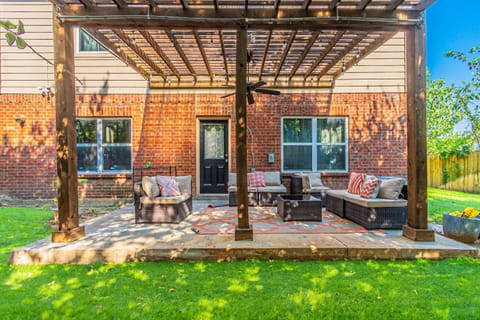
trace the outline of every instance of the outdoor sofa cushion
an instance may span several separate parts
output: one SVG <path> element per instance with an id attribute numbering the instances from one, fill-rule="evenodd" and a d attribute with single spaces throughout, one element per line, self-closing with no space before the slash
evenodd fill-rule
<path id="1" fill-rule="evenodd" d="M 178 204 L 189 199 L 190 195 L 184 194 L 183 195 L 172 197 L 166 197 L 162 196 L 154 198 L 144 197 L 141 198 L 140 201 L 143 204 Z"/>
<path id="2" fill-rule="evenodd" d="M 380 199 L 382 198 L 368 199 L 363 198 L 360 196 L 355 194 L 347 193 L 344 198 L 344 200 L 367 208 L 377 208 L 400 207 L 406 207 L 408 203 L 407 200 L 401 199 Z"/>
<path id="3" fill-rule="evenodd" d="M 260 187 L 258 188 L 258 192 L 263 192 L 280 193 L 287 193 L 287 189 L 285 186 L 281 185 L 276 185 L 278 186 L 272 186 Z"/>

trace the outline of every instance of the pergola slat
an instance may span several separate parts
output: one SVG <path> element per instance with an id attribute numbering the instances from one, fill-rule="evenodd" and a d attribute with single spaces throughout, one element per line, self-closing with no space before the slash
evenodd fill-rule
<path id="1" fill-rule="evenodd" d="M 352 49 L 359 43 L 362 41 L 363 37 L 359 36 L 357 36 L 357 37 L 353 39 L 351 43 L 345 48 L 342 50 L 341 54 L 338 54 L 335 59 L 334 59 L 318 73 L 318 78 L 320 78 L 325 75 L 339 62 L 343 59 L 344 55 L 350 51 Z M 342 66 L 342 70 L 344 67 L 346 66 Z"/>
<path id="2" fill-rule="evenodd" d="M 162 59 L 172 72 L 177 78 L 180 82 L 180 76 L 178 71 L 176 68 L 165 53 L 164 53 L 162 49 L 153 38 L 148 31 L 143 30 L 139 30 L 140 33 L 155 51 Z"/>
<path id="3" fill-rule="evenodd" d="M 336 43 L 340 40 L 345 33 L 345 31 L 339 31 L 329 43 L 328 45 L 314 63 L 304 76 L 304 82 L 308 78 L 323 60 L 330 52 L 334 47 Z"/>
<path id="4" fill-rule="evenodd" d="M 265 46 L 264 54 L 263 54 L 261 66 L 259 74 L 259 80 L 261 80 L 260 77 L 261 79 L 264 69 L 266 60 L 270 45 L 273 31 L 271 30 L 270 29 L 267 38 L 267 40 Z"/>
<path id="5" fill-rule="evenodd" d="M 222 56 L 224 64 L 225 72 L 225 77 L 226 83 L 228 86 L 229 80 L 229 73 L 227 60 L 225 48 L 224 44 L 224 40 L 223 35 L 221 29 L 218 33 L 221 46 Z"/>
<path id="6" fill-rule="evenodd" d="M 292 70 L 289 75 L 289 80 L 294 76 L 300 65 L 304 62 L 304 58 L 306 57 L 317 40 L 320 34 L 320 32 L 314 32 L 311 37 L 304 50 L 303 50 L 301 55 L 292 69 Z"/>
<path id="7" fill-rule="evenodd" d="M 288 53 L 289 52 L 293 42 L 297 33 L 297 32 L 295 29 L 291 34 L 289 39 L 287 43 L 285 43 L 285 44 L 281 58 L 278 64 L 277 63 L 277 68 L 275 72 L 274 79 L 274 83 L 278 82 L 277 81 L 277 79 L 280 73 Z"/>
<path id="8" fill-rule="evenodd" d="M 206 68 L 210 78 L 212 82 L 213 80 L 213 76 L 209 62 L 204 48 L 199 35 L 197 31 L 195 30 L 194 29 L 193 34 L 195 39 L 199 50 L 200 50 L 201 55 Z"/>
<path id="9" fill-rule="evenodd" d="M 357 5 L 357 9 L 360 10 L 365 10 L 366 7 L 370 4 L 372 0 L 363 0 Z"/>
<path id="10" fill-rule="evenodd" d="M 392 0 L 392 2 L 388 5 L 387 5 L 386 9 L 389 10 L 395 10 L 405 1 L 403 0 Z"/>
<path id="11" fill-rule="evenodd" d="M 170 40 L 174 46 L 178 54 L 179 54 L 186 66 L 194 77 L 195 79 L 197 75 L 197 73 L 189 61 L 182 48 L 178 43 L 172 31 L 173 30 L 165 30 L 165 31 Z"/>
<path id="12" fill-rule="evenodd" d="M 113 30 L 114 33 L 133 51 L 153 70 L 157 73 L 166 81 L 167 79 L 162 69 L 160 69 L 158 65 L 154 63 L 148 55 L 141 49 L 126 35 L 124 31 L 120 30 Z"/>
<path id="13" fill-rule="evenodd" d="M 92 28 L 83 28 L 85 31 L 98 40 L 114 55 L 121 61 L 139 73 L 144 79 L 149 80 L 149 74 L 146 70 L 139 66 L 132 60 L 124 58 L 127 56 L 126 52 L 119 47 L 115 45 L 107 38 L 101 33 L 96 30 Z M 117 52 L 117 50 L 120 51 L 121 52 Z"/>

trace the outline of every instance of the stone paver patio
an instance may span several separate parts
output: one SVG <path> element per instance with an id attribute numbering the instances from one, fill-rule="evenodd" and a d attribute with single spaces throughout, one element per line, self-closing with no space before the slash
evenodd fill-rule
<path id="1" fill-rule="evenodd" d="M 97 263 L 115 263 L 145 261 L 187 261 L 210 260 L 224 261 L 248 259 L 340 260 L 347 259 L 413 259 L 417 258 L 436 259 L 467 256 L 480 258 L 480 252 L 478 248 L 457 242 L 437 234 L 434 242 L 415 242 L 403 237 L 401 230 L 386 231 L 382 233 L 334 234 L 254 234 L 254 241 L 234 241 L 233 235 L 196 235 L 191 229 L 194 222 L 212 200 L 195 200 L 194 205 L 194 213 L 178 225 L 164 224 L 134 224 L 134 207 L 129 205 L 110 213 L 85 222 L 86 238 L 70 243 L 53 243 L 47 238 L 28 245 L 15 251 L 11 255 L 10 262 L 14 264 L 50 264 L 73 263 L 82 264 Z"/>

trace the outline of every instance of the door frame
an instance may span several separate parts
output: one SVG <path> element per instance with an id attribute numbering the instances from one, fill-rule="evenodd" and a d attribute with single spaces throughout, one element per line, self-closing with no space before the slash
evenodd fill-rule
<path id="1" fill-rule="evenodd" d="M 232 136 L 231 123 L 231 118 L 226 116 L 217 116 L 219 117 L 211 116 L 202 116 L 196 118 L 196 171 L 195 178 L 196 176 L 195 182 L 196 180 L 195 187 L 195 195 L 200 195 L 200 169 L 201 171 L 200 164 L 201 161 L 200 156 L 200 144 L 201 136 L 200 138 L 201 122 L 204 121 L 227 121 L 228 135 L 227 133 L 228 145 L 227 150 L 228 156 L 229 162 L 228 160 L 227 167 L 229 173 L 231 169 L 231 140 Z"/>

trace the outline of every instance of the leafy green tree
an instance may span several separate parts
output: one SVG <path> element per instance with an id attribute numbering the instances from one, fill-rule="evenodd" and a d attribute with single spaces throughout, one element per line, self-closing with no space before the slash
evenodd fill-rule
<path id="1" fill-rule="evenodd" d="M 453 58 L 467 64 L 472 76 L 471 80 L 468 82 L 462 81 L 460 86 L 455 87 L 454 94 L 455 103 L 454 106 L 456 110 L 461 114 L 462 120 L 467 122 L 469 127 L 467 131 L 475 140 L 477 147 L 480 146 L 480 45 L 471 49 L 468 54 L 456 51 L 448 51 L 445 56 Z"/>
<path id="2" fill-rule="evenodd" d="M 434 155 L 439 155 L 442 157 L 447 157 L 451 155 L 466 156 L 470 153 L 473 145 L 472 140 L 469 136 L 464 133 L 459 133 L 455 131 L 455 127 L 462 119 L 462 115 L 455 106 L 456 102 L 455 87 L 446 85 L 444 79 L 436 80 L 429 79 L 431 75 L 427 74 L 427 149 L 429 154 Z"/>

